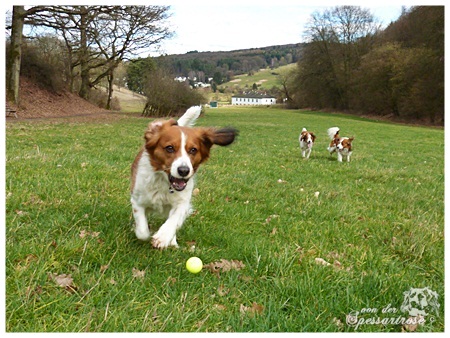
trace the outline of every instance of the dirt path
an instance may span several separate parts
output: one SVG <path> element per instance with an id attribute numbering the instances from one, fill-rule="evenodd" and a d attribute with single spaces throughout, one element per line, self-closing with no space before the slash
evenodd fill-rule
<path id="1" fill-rule="evenodd" d="M 63 120 L 67 120 L 67 122 L 105 122 L 131 118 L 143 118 L 140 113 L 131 113 L 108 111 L 102 111 L 104 112 L 86 113 L 82 114 L 66 115 L 56 116 L 36 117 L 16 118 L 7 116 L 6 121 L 7 123 L 28 122 L 40 121 L 59 122 Z"/>

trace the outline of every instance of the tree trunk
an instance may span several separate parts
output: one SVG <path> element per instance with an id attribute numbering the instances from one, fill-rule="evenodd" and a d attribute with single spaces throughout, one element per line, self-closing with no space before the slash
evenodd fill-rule
<path id="1" fill-rule="evenodd" d="M 80 62 L 81 74 L 81 84 L 79 92 L 79 96 L 87 100 L 89 97 L 90 86 L 89 61 L 89 52 L 87 38 L 87 32 L 88 10 L 85 6 L 81 6 L 80 11 Z"/>
<path id="2" fill-rule="evenodd" d="M 21 57 L 22 53 L 21 49 L 22 45 L 22 36 L 25 16 L 26 12 L 23 6 L 13 6 L 12 26 L 11 37 L 11 41 L 10 52 L 8 58 L 9 68 L 8 66 L 9 72 L 6 87 L 7 85 L 7 98 L 17 105 L 19 104 L 19 91 L 20 75 Z"/>
<path id="3" fill-rule="evenodd" d="M 109 110 L 111 109 L 111 103 L 113 92 L 113 81 L 114 77 L 113 75 L 114 71 L 112 70 L 110 70 L 110 72 L 107 78 L 108 80 L 108 89 L 107 98 L 106 109 Z"/>

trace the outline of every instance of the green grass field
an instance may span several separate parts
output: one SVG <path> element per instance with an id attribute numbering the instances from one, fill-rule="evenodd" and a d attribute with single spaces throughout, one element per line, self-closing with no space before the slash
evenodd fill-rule
<path id="1" fill-rule="evenodd" d="M 141 145 L 148 119 L 131 117 L 116 121 L 84 123 L 16 122 L 6 124 L 6 330 L 10 332 L 270 332 L 400 332 L 403 326 L 379 321 L 410 315 L 400 310 L 405 290 L 429 287 L 439 295 L 437 312 L 428 306 L 424 325 L 417 327 L 418 332 L 444 332 L 444 131 L 440 129 L 389 124 L 345 115 L 283 110 L 275 108 L 240 108 L 209 109 L 197 125 L 212 126 L 233 126 L 241 130 L 238 140 L 232 146 L 214 148 L 210 159 L 199 171 L 196 185 L 200 193 L 192 199 L 195 211 L 178 234 L 179 249 L 157 250 L 135 239 L 129 197 L 130 166 Z M 355 136 L 352 163 L 339 163 L 328 155 L 326 129 L 338 125 L 342 135 Z M 205 269 L 198 274 L 191 274 L 183 267 L 190 256 L 199 256 L 205 264 L 223 260 L 237 261 L 245 267 L 215 274 Z M 318 135 L 310 160 L 301 160 L 297 138 L 303 126 Z M 357 313 L 360 326 L 347 323 L 348 315 Z M 151 223 L 157 227 L 163 220 L 151 217 Z M 393 312 L 382 311 L 389 306 Z"/>

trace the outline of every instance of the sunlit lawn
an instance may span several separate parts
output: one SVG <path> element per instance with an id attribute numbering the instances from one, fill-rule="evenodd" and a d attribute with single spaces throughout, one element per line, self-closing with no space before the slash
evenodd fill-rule
<path id="1" fill-rule="evenodd" d="M 397 310 L 395 316 L 410 316 L 400 310 L 404 292 L 410 289 L 427 287 L 438 293 L 440 306 L 437 314 L 428 309 L 425 325 L 416 328 L 420 331 L 444 331 L 444 130 L 389 124 L 343 115 L 282 110 L 275 108 L 210 108 L 197 125 L 237 127 L 240 131 L 239 139 L 232 146 L 214 148 L 210 159 L 197 174 L 198 195 L 193 200 L 195 211 L 178 234 L 179 249 L 153 250 L 148 243 L 139 242 L 131 231 L 132 221 L 129 199 L 129 180 L 130 166 L 143 140 L 143 132 L 149 120 L 136 117 L 102 123 L 7 123 L 6 133 L 6 330 L 12 332 L 134 332 L 138 331 L 191 332 L 250 332 L 355 331 L 355 327 L 346 322 L 347 315 L 359 311 L 359 319 L 393 317 L 381 310 L 389 305 Z M 339 163 L 327 153 L 327 127 L 340 126 L 342 135 L 355 137 L 352 163 Z M 236 260 L 246 267 L 214 274 L 205 269 L 196 276 L 185 270 L 185 260 L 196 255 L 206 264 L 222 260 Z M 297 138 L 303 126 L 315 132 L 318 137 L 309 162 L 301 159 Z M 364 324 L 356 331 L 402 331 L 402 325 Z M 150 223 L 156 228 L 164 221 L 153 217 Z M 376 309 L 375 314 L 362 314 L 361 309 Z M 426 149 L 417 149 L 417 139 L 426 145 Z"/>

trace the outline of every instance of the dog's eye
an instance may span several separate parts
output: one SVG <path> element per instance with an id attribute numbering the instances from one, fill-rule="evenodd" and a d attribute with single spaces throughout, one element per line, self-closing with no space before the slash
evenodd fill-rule
<path id="1" fill-rule="evenodd" d="M 189 150 L 189 154 L 194 155 L 198 152 L 197 148 L 194 147 Z"/>
<path id="2" fill-rule="evenodd" d="M 168 153 L 173 153 L 175 150 L 173 146 L 166 146 L 165 149 Z"/>

